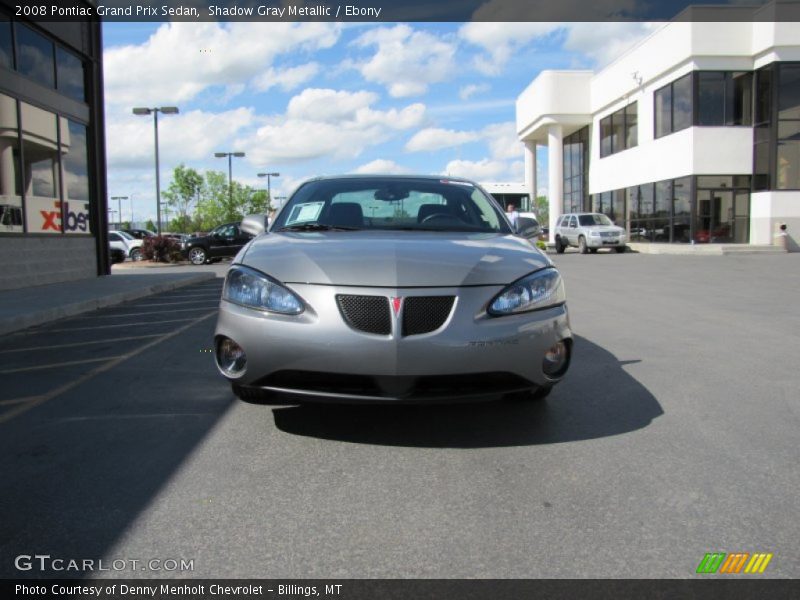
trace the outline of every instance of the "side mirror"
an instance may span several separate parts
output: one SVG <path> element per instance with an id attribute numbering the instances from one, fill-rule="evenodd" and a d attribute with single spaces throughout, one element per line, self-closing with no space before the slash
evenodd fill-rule
<path id="1" fill-rule="evenodd" d="M 267 219 L 267 215 L 263 214 L 247 215 L 242 221 L 240 227 L 241 231 L 251 235 L 256 236 L 262 233 L 266 232 L 268 224 Z"/>
<path id="2" fill-rule="evenodd" d="M 538 222 L 534 219 L 526 217 L 519 217 L 517 221 L 516 232 L 519 235 L 528 239 L 535 239 L 541 234 L 541 227 Z"/>

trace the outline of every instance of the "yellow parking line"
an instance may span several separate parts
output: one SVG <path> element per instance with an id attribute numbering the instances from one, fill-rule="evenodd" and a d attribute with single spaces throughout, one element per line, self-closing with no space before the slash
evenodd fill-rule
<path id="1" fill-rule="evenodd" d="M 95 369 L 59 387 L 17 407 L 0 416 L 0 424 L 5 423 L 35 407 L 60 395 L 90 380 L 98 375 L 110 370 L 125 361 L 153 347 L 161 342 L 176 336 L 195 325 L 216 315 L 218 311 L 214 310 L 200 317 L 194 319 L 175 330 L 161 336 L 118 358 L 106 362 Z"/>

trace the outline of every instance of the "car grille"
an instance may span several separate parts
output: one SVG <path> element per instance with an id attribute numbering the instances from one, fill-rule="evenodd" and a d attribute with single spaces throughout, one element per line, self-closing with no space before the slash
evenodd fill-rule
<path id="1" fill-rule="evenodd" d="M 350 327 L 356 330 L 374 334 L 387 335 L 391 333 L 391 316 L 389 298 L 381 296 L 351 295 L 336 295 L 337 303 L 343 318 Z M 455 296 L 411 296 L 404 299 L 402 326 L 402 336 L 412 336 L 431 332 L 440 328 L 448 318 L 454 304 Z"/>
<path id="2" fill-rule="evenodd" d="M 336 299 L 342 316 L 349 326 L 357 330 L 375 334 L 387 335 L 391 333 L 391 327 L 390 308 L 388 298 L 383 296 L 343 295 L 337 295 Z"/>
<path id="3" fill-rule="evenodd" d="M 602 238 L 607 238 L 618 237 L 619 234 L 615 232 L 601 232 L 600 234 Z"/>
<path id="4" fill-rule="evenodd" d="M 452 309 L 455 297 L 451 296 L 442 296 L 420 297 L 412 296 L 406 298 L 404 303 L 402 332 L 404 336 L 418 335 L 434 331 L 442 326 L 447 319 Z"/>

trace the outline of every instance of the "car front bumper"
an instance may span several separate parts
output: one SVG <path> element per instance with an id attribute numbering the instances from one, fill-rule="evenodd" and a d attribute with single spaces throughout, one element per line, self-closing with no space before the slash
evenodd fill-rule
<path id="1" fill-rule="evenodd" d="M 618 247 L 626 245 L 626 236 L 614 237 L 609 237 L 587 236 L 586 238 L 588 247 L 591 248 Z"/>
<path id="2" fill-rule="evenodd" d="M 571 353 L 572 337 L 566 305 L 516 315 L 493 317 L 486 314 L 486 304 L 504 288 L 500 286 L 485 287 L 424 289 L 382 289 L 293 284 L 289 287 L 304 300 L 308 309 L 299 316 L 287 316 L 258 311 L 222 300 L 215 336 L 215 348 L 226 337 L 234 341 L 245 351 L 247 359 L 245 369 L 234 378 L 220 371 L 235 385 L 275 392 L 299 401 L 365 402 L 396 401 L 417 402 L 497 398 L 511 392 L 553 386 L 563 374 L 551 378 L 543 372 L 543 358 L 546 351 L 559 341 L 564 341 Z M 453 295 L 457 297 L 448 318 L 439 329 L 429 333 L 404 337 L 399 334 L 399 316 L 394 317 L 391 335 L 376 335 L 355 330 L 343 319 L 336 302 L 336 294 L 396 297 Z"/>

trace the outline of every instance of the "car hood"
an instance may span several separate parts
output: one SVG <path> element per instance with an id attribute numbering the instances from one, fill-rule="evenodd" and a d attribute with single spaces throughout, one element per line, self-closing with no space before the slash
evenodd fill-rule
<path id="1" fill-rule="evenodd" d="M 529 273 L 551 265 L 551 261 L 526 240 L 511 235 L 491 234 L 424 232 L 333 231 L 329 232 L 306 232 L 268 233 L 256 238 L 235 261 L 259 270 L 283 282 L 372 287 L 450 287 L 472 285 L 505 285 Z"/>

